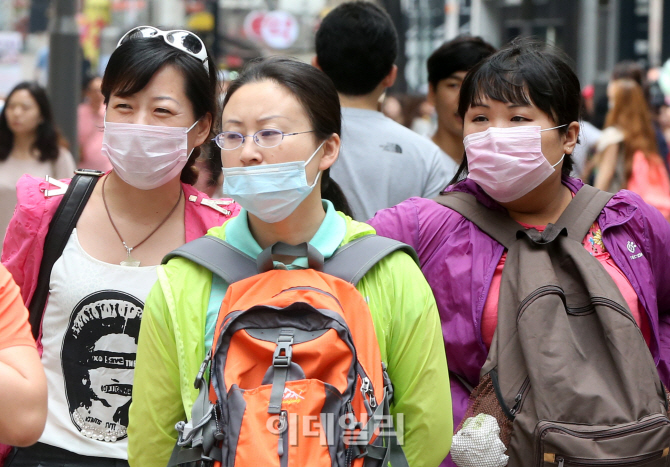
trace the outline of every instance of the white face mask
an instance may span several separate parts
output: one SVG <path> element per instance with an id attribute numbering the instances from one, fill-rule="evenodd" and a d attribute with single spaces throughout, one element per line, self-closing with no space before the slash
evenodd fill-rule
<path id="1" fill-rule="evenodd" d="M 320 171 L 311 185 L 307 182 L 305 169 L 325 143 L 324 140 L 306 162 L 300 161 L 244 167 L 223 168 L 224 183 L 223 188 L 223 193 L 232 198 L 250 213 L 267 223 L 274 223 L 279 222 L 287 218 L 311 192 L 316 185 L 320 175 Z"/>
<path id="2" fill-rule="evenodd" d="M 187 134 L 198 122 L 197 120 L 190 128 L 108 122 L 104 123 L 105 127 L 102 146 L 102 153 L 108 157 L 115 171 L 123 181 L 138 189 L 150 190 L 161 186 L 179 175 L 189 159 Z"/>

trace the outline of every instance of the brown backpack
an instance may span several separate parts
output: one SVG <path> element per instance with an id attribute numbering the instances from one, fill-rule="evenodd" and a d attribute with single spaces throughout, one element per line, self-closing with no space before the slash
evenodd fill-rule
<path id="1" fill-rule="evenodd" d="M 586 185 L 576 194 L 556 224 L 549 224 L 544 232 L 524 228 L 503 212 L 486 209 L 471 195 L 453 192 L 440 196 L 436 201 L 458 212 L 508 249 L 503 271 L 498 306 L 498 323 L 489 354 L 480 374 L 480 382 L 473 392 L 464 419 L 483 413 L 494 416 L 501 428 L 500 437 L 507 448 L 508 466 L 520 467 L 541 466 L 561 467 L 610 466 L 670 466 L 670 425 L 667 396 L 646 343 L 620 291 L 604 268 L 582 245 L 583 239 L 612 195 Z"/>

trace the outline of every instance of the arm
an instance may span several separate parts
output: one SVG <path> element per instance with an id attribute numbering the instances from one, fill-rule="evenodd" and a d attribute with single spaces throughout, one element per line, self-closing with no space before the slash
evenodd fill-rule
<path id="1" fill-rule="evenodd" d="M 618 159 L 619 145 L 617 144 L 607 146 L 600 154 L 596 155 L 596 157 L 599 161 L 595 168 L 597 171 L 594 183 L 595 187 L 606 191 L 608 190 L 616 169 L 617 159 Z"/>
<path id="2" fill-rule="evenodd" d="M 411 467 L 434 467 L 444 460 L 450 448 L 453 430 L 453 424 L 449 377 L 440 322 L 434 298 L 428 285 L 414 261 L 404 253 L 395 253 L 377 266 L 365 276 L 360 285 L 363 295 L 370 297 L 370 305 L 383 357 L 388 364 L 389 375 L 394 385 L 394 401 L 390 409 L 393 415 L 404 414 L 404 451 Z"/>
<path id="3" fill-rule="evenodd" d="M 47 394 L 46 379 L 27 320 L 28 314 L 20 296 L 18 286 L 14 283 L 6 269 L 0 268 L 0 442 L 16 446 L 27 446 L 36 442 L 41 435 L 45 424 L 47 412 Z"/>
<path id="4" fill-rule="evenodd" d="M 130 465 L 145 467 L 164 467 L 167 463 L 177 439 L 177 433 L 174 427 L 177 422 L 186 418 L 180 389 L 178 359 L 174 331 L 170 317 L 166 296 L 161 285 L 161 268 L 159 268 L 159 281 L 155 284 L 146 301 L 141 325 L 133 389 L 133 400 L 129 412 L 128 443 L 128 457 Z"/>
<path id="5" fill-rule="evenodd" d="M 440 149 L 436 148 L 431 157 L 431 164 L 425 186 L 421 197 L 431 199 L 436 197 L 448 184 L 451 178 L 451 173 L 447 166 L 448 156 L 444 155 Z"/>
<path id="6" fill-rule="evenodd" d="M 388 237 L 407 244 L 411 246 L 418 252 L 419 244 L 419 233 L 418 210 L 411 199 L 403 202 L 394 207 L 378 211 L 373 218 L 366 222 L 373 227 L 378 235 Z"/>
<path id="7" fill-rule="evenodd" d="M 36 349 L 31 346 L 21 345 L 7 348 L 0 350 L 0 442 L 14 446 L 24 447 L 34 444 L 40 437 L 45 426 L 47 411 L 47 391 L 45 375 Z"/>

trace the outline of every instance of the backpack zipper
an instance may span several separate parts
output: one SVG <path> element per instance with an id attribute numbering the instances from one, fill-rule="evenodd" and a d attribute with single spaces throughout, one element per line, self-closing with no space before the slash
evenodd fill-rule
<path id="1" fill-rule="evenodd" d="M 518 307 L 517 322 L 518 323 L 522 315 L 527 307 L 533 302 L 541 296 L 551 294 L 555 294 L 559 295 L 564 303 L 565 304 L 564 292 L 562 288 L 554 285 L 547 285 L 539 288 L 534 291 L 524 299 Z"/>
<path id="2" fill-rule="evenodd" d="M 548 431 L 559 431 L 578 438 L 598 440 L 599 439 L 610 439 L 620 437 L 630 433 L 640 432 L 647 429 L 666 424 L 670 424 L 670 421 L 666 418 L 661 416 L 661 418 L 656 417 L 643 423 L 638 424 L 616 430 L 607 429 L 598 431 L 584 432 L 580 432 L 563 427 L 550 424 L 542 428 L 538 434 L 537 455 L 540 456 L 542 449 L 542 441 Z"/>
<path id="3" fill-rule="evenodd" d="M 590 466 L 599 465 L 608 466 L 612 465 L 623 466 L 633 466 L 647 463 L 653 460 L 659 459 L 663 457 L 665 451 L 658 451 L 653 453 L 631 457 L 623 459 L 602 459 L 582 458 L 556 455 L 556 462 L 558 463 L 558 467 L 564 467 L 565 462 L 569 465 L 581 465 Z"/>
<path id="4" fill-rule="evenodd" d="M 524 381 L 518 393 L 515 398 L 515 404 L 510 410 L 510 414 L 514 417 L 520 410 L 524 399 L 524 395 L 527 389 L 530 384 L 530 380 L 528 376 L 527 376 Z"/>
<path id="5" fill-rule="evenodd" d="M 289 430 L 287 412 L 288 411 L 282 410 L 279 416 L 279 423 L 278 430 L 280 430 L 278 441 L 278 450 L 277 450 L 280 461 L 280 467 L 284 467 L 288 466 L 288 434 Z"/>
<path id="6" fill-rule="evenodd" d="M 591 300 L 592 303 L 598 305 L 598 304 L 607 306 L 613 309 L 621 314 L 627 318 L 634 323 L 637 328 L 638 326 L 634 318 L 631 313 L 618 303 L 612 300 L 602 297 L 592 297 Z"/>

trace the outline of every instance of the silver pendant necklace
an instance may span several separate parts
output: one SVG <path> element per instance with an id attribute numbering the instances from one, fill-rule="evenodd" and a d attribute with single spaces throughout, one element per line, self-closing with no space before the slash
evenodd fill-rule
<path id="1" fill-rule="evenodd" d="M 132 247 L 129 247 L 122 237 L 119 231 L 114 223 L 106 201 L 105 192 L 105 186 L 108 176 L 105 176 L 102 186 L 102 193 L 103 203 L 110 222 L 126 251 L 127 255 L 126 259 L 120 262 L 120 266 L 133 267 L 140 267 L 140 261 L 132 257 L 131 252 L 145 242 L 169 219 L 180 203 L 182 195 L 181 189 L 176 203 L 164 219 L 141 241 Z"/>

